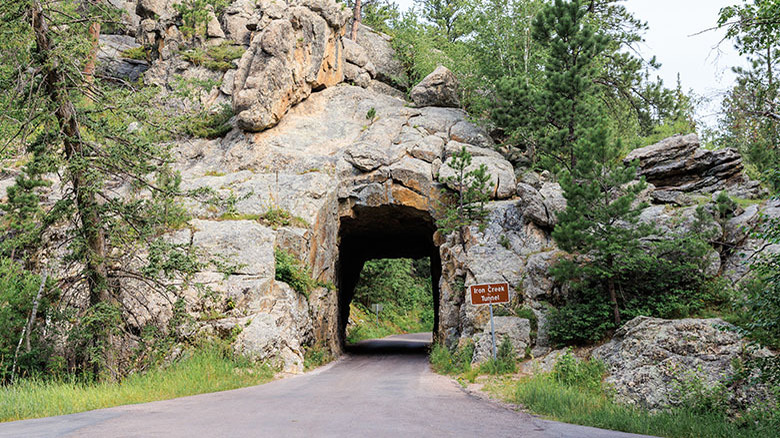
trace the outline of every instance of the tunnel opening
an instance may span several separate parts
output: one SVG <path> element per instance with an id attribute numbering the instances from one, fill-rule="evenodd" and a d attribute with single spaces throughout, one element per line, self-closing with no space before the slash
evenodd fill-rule
<path id="1" fill-rule="evenodd" d="M 441 261 L 438 248 L 434 243 L 435 221 L 429 212 L 406 206 L 390 205 L 371 207 L 356 205 L 351 210 L 351 215 L 341 217 L 339 233 L 339 255 L 337 269 L 339 320 L 339 340 L 343 350 L 346 346 L 346 330 L 350 314 L 350 304 L 355 297 L 356 287 L 365 264 L 368 260 L 391 259 L 430 259 L 431 292 L 433 303 L 433 335 L 437 334 L 439 322 L 439 282 L 441 275 Z"/>

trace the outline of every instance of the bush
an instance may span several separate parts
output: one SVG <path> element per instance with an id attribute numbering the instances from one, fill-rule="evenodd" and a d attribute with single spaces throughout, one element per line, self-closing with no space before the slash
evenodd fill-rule
<path id="1" fill-rule="evenodd" d="M 227 134 L 233 128 L 229 122 L 233 115 L 232 108 L 228 105 L 224 105 L 218 112 L 202 112 L 189 118 L 185 126 L 185 131 L 190 135 L 194 137 L 210 139 L 218 138 Z"/>
<path id="2" fill-rule="evenodd" d="M 606 367 L 602 362 L 595 360 L 586 361 L 584 360 L 578 360 L 572 353 L 570 348 L 557 361 L 554 366 L 552 373 L 552 378 L 557 382 L 567 386 L 598 392 L 602 391 L 602 381 L 606 372 Z"/>

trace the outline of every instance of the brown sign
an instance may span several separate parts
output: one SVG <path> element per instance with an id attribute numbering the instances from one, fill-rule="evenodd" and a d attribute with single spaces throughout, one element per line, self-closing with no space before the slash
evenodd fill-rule
<path id="1" fill-rule="evenodd" d="M 508 283 L 496 283 L 494 284 L 483 284 L 470 286 L 471 298 L 472 305 L 484 305 L 491 304 L 508 303 L 510 300 Z"/>

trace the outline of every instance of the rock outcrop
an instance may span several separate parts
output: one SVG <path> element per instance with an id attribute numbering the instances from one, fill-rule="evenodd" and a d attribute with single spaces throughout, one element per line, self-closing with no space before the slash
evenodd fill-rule
<path id="1" fill-rule="evenodd" d="M 356 43 L 362 47 L 365 51 L 369 61 L 375 68 L 377 80 L 392 87 L 405 90 L 409 87 L 408 78 L 401 62 L 396 58 L 395 53 L 390 43 L 391 39 L 388 35 L 376 31 L 360 23 L 358 29 Z"/>
<path id="2" fill-rule="evenodd" d="M 674 383 L 691 379 L 700 379 L 706 387 L 712 387 L 732 373 L 733 360 L 750 356 L 765 356 L 771 353 L 765 350 L 751 351 L 746 340 L 736 333 L 736 328 L 719 319 L 693 319 L 667 320 L 645 317 L 637 317 L 627 323 L 617 331 L 611 341 L 593 350 L 592 357 L 604 361 L 610 372 L 605 382 L 613 388 L 617 401 L 652 409 L 666 406 L 675 401 Z"/>
<path id="3" fill-rule="evenodd" d="M 443 66 L 439 66 L 427 76 L 411 90 L 411 98 L 415 105 L 419 107 L 431 106 L 444 107 L 460 107 L 460 103 L 458 95 L 458 82 L 456 77 L 450 70 Z"/>
<path id="4" fill-rule="evenodd" d="M 237 126 L 247 131 L 261 131 L 277 124 L 290 107 L 307 98 L 312 91 L 340 83 L 344 80 L 343 44 L 341 39 L 349 12 L 332 0 L 303 0 L 300 6 L 292 6 L 280 11 L 274 11 L 273 19 L 252 38 L 249 49 L 242 57 L 234 78 L 233 109 L 237 116 Z"/>
<path id="5" fill-rule="evenodd" d="M 729 148 L 717 150 L 702 149 L 697 134 L 690 134 L 683 136 L 674 136 L 658 143 L 631 151 L 624 160 L 626 164 L 638 161 L 637 174 L 655 186 L 653 197 L 656 202 L 676 202 L 681 193 L 711 193 L 723 190 L 740 197 L 753 197 L 759 194 L 760 186 L 757 182 L 749 181 L 742 171 L 743 167 L 741 157 L 737 151 Z"/>

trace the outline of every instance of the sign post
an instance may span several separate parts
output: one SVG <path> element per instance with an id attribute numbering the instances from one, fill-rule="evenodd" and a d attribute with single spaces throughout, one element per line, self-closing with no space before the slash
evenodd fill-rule
<path id="1" fill-rule="evenodd" d="M 506 303 L 510 302 L 509 291 L 509 287 L 508 283 L 494 283 L 492 284 L 480 284 L 470 286 L 470 292 L 472 305 L 488 305 L 490 312 L 492 347 L 494 361 L 497 357 L 493 313 L 493 304 Z"/>
<path id="2" fill-rule="evenodd" d="M 378 318 L 379 312 L 383 310 L 383 305 L 381 304 L 372 304 L 372 310 L 374 310 L 376 315 L 376 320 L 377 326 L 379 323 L 379 316 Z"/>

